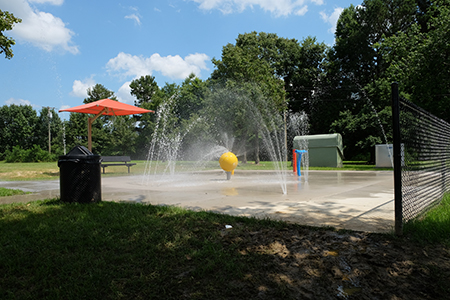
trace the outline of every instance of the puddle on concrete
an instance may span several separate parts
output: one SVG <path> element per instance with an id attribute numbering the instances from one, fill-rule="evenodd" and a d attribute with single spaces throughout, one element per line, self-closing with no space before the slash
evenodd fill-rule
<path id="1" fill-rule="evenodd" d="M 236 188 L 232 187 L 230 188 L 225 188 L 221 190 L 221 194 L 227 196 L 235 196 L 239 195 L 239 194 Z"/>

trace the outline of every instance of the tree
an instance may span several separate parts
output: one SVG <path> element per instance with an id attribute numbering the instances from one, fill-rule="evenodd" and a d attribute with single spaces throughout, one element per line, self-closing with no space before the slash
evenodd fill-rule
<path id="1" fill-rule="evenodd" d="M 11 38 L 4 35 L 3 33 L 4 31 L 8 31 L 13 29 L 14 23 L 19 23 L 22 21 L 20 18 L 16 18 L 13 14 L 6 11 L 4 11 L 0 10 L 0 54 L 5 52 L 5 58 L 11 59 L 14 55 L 13 56 L 12 46 L 15 45 L 15 40 Z"/>
<path id="2" fill-rule="evenodd" d="M 236 40 L 236 45 L 229 44 L 222 48 L 222 60 L 212 59 L 216 67 L 211 76 L 212 80 L 225 85 L 228 80 L 232 86 L 238 84 L 242 88 L 249 88 L 248 95 L 255 95 L 253 86 L 257 85 L 264 96 L 275 104 L 279 111 L 283 111 L 287 109 L 283 77 L 289 78 L 288 74 L 294 76 L 286 69 L 291 66 L 288 61 L 296 55 L 292 51 L 288 52 L 288 50 L 296 49 L 297 41 L 279 38 L 276 34 L 260 32 L 262 33 L 251 32 L 253 33 L 240 34 Z M 246 125 L 241 137 L 249 138 L 254 135 L 255 162 L 258 163 L 260 155 L 259 150 L 260 135 L 258 127 L 252 128 L 253 132 L 248 132 Z M 255 105 L 260 105 L 260 102 L 255 102 Z"/>
<path id="3" fill-rule="evenodd" d="M 177 108 L 176 109 L 178 117 L 182 119 L 189 119 L 193 115 L 197 114 L 203 106 L 204 97 L 207 89 L 207 83 L 198 78 L 194 74 L 190 74 L 183 82 L 179 90 L 179 96 L 177 97 L 176 104 Z"/>
<path id="4" fill-rule="evenodd" d="M 270 99 L 265 96 L 260 86 L 254 83 L 238 83 L 230 80 L 224 85 L 220 85 L 211 87 L 205 97 L 204 106 L 200 113 L 202 122 L 197 128 L 204 131 L 200 134 L 196 134 L 203 140 L 209 141 L 215 145 L 223 146 L 237 155 L 242 163 L 247 163 L 247 159 L 254 160 L 257 165 L 260 161 L 261 157 L 268 159 L 278 160 L 281 158 L 277 154 L 285 154 L 284 143 L 284 122 L 278 106 Z M 274 146 L 272 142 L 274 137 L 278 135 L 282 131 L 282 139 L 276 141 L 282 141 Z M 281 146 L 276 151 L 274 148 Z"/>
<path id="5" fill-rule="evenodd" d="M 337 25 L 335 46 L 330 50 L 326 64 L 320 99 L 339 99 L 334 108 L 335 118 L 325 122 L 333 125 L 329 128 L 343 133 L 347 154 L 354 155 L 362 152 L 371 154 L 371 161 L 374 161 L 374 144 L 390 142 L 390 83 L 397 80 L 401 85 L 403 95 L 427 110 L 444 119 L 449 120 L 450 107 L 448 97 L 450 90 L 450 76 L 449 71 L 450 61 L 449 0 L 430 1 L 426 0 L 367 0 L 359 7 L 351 6 L 343 11 Z"/>
<path id="6" fill-rule="evenodd" d="M 390 106 L 390 97 L 388 97 L 388 84 L 378 84 L 380 79 L 385 77 L 389 65 L 386 61 L 384 56 L 377 46 L 383 43 L 385 39 L 407 30 L 415 23 L 417 10 L 416 2 L 412 0 L 365 0 L 361 6 L 356 7 L 352 5 L 343 11 L 338 21 L 336 31 L 336 43 L 328 53 L 320 99 L 340 100 L 334 104 L 334 119 L 326 120 L 326 124 L 334 124 L 329 129 L 344 133 L 343 137 L 346 147 L 347 159 L 360 152 L 370 153 L 370 160 L 374 162 L 374 144 L 386 142 L 379 124 L 389 124 L 389 114 L 381 113 L 388 110 Z"/>
<path id="7" fill-rule="evenodd" d="M 389 82 L 396 81 L 400 83 L 402 94 L 413 102 L 435 115 L 450 123 L 450 37 L 450 25 L 448 21 L 450 17 L 450 7 L 447 1 L 434 1 L 434 5 L 421 9 L 426 12 L 420 14 L 421 18 L 417 24 L 413 24 L 408 30 L 387 38 L 384 42 L 378 45 L 379 50 L 384 56 L 389 65 L 385 78 L 379 80 L 378 84 L 385 84 Z"/>
<path id="8" fill-rule="evenodd" d="M 305 111 L 311 114 L 311 100 L 319 84 L 319 80 L 323 70 L 322 64 L 325 58 L 327 47 L 324 43 L 318 43 L 315 37 L 308 37 L 300 43 L 294 39 L 279 39 L 277 44 L 279 55 L 280 55 L 275 65 L 277 75 L 284 79 L 284 87 L 288 95 L 286 95 L 290 110 L 294 112 Z"/>
<path id="9" fill-rule="evenodd" d="M 68 121 L 65 122 L 66 128 L 66 146 L 69 151 L 74 147 L 79 145 L 87 147 L 88 145 L 87 129 L 88 123 L 88 115 L 80 113 L 71 113 Z M 96 144 L 96 135 L 92 142 Z"/>
<path id="10" fill-rule="evenodd" d="M 40 148 L 44 150 L 48 150 L 49 142 L 48 138 L 50 137 L 51 141 L 51 153 L 55 153 L 59 155 L 63 155 L 63 124 L 57 113 L 54 108 L 43 107 L 39 114 L 38 121 L 36 125 L 36 134 L 37 138 L 36 145 L 40 146 Z M 50 136 L 49 134 L 49 126 L 50 127 Z"/>
<path id="11" fill-rule="evenodd" d="M 253 155 L 255 162 L 259 164 L 259 145 L 258 136 L 256 128 L 258 127 L 255 121 L 258 117 L 252 116 L 251 108 L 257 109 L 260 105 L 253 99 L 256 95 L 261 96 L 262 94 L 260 87 L 253 83 L 246 83 L 240 84 L 230 80 L 223 86 L 216 86 L 208 92 L 205 98 L 205 105 L 200 113 L 204 118 L 204 125 L 203 130 L 207 133 L 201 135 L 202 139 L 209 140 L 213 143 L 224 147 L 233 152 L 240 157 L 241 163 L 247 163 L 248 154 Z"/>
<path id="12" fill-rule="evenodd" d="M 342 85 L 353 89 L 352 92 L 357 92 L 368 84 L 372 82 L 378 77 L 383 76 L 383 71 L 387 68 L 382 56 L 374 46 L 388 37 L 404 31 L 414 23 L 416 10 L 415 0 L 365 0 L 361 6 L 356 7 L 352 5 L 348 8 L 344 9 L 338 21 L 336 29 L 336 42 L 331 53 L 331 61 L 335 62 L 335 67 L 340 76 L 334 79 L 341 81 Z"/>
<path id="13" fill-rule="evenodd" d="M 155 102 L 154 100 L 158 97 L 159 89 L 154 76 L 146 75 L 142 76 L 138 79 L 133 80 L 130 85 L 131 91 L 130 93 L 136 97 L 135 105 L 140 106 L 144 103 L 148 103 Z"/>
<path id="14" fill-rule="evenodd" d="M 91 88 L 91 87 L 87 89 L 88 98 L 85 98 L 82 102 L 86 104 L 100 100 L 105 99 L 117 100 L 116 95 L 115 97 L 114 92 L 109 90 L 101 84 L 96 84 L 95 86 Z"/>
<path id="15" fill-rule="evenodd" d="M 217 68 L 210 78 L 221 81 L 229 80 L 241 83 L 251 83 L 259 85 L 264 96 L 273 101 L 280 111 L 284 111 L 288 108 L 293 112 L 305 111 L 310 114 L 315 112 L 314 101 L 321 83 L 321 75 L 323 71 L 323 62 L 326 55 L 327 46 L 323 43 L 318 43 L 314 37 L 308 37 L 300 43 L 295 39 L 280 38 L 275 34 L 253 32 L 239 35 L 235 45 L 229 44 L 223 48 L 221 61 L 213 60 Z M 318 123 L 322 124 L 319 119 Z"/>
<path id="16" fill-rule="evenodd" d="M 276 34 L 259 33 L 253 32 L 252 33 L 240 34 L 236 40 L 236 45 L 228 44 L 222 48 L 222 60 L 217 60 L 213 58 L 212 62 L 216 67 L 211 76 L 214 81 L 224 82 L 230 80 L 241 83 L 252 83 L 260 85 L 265 95 L 279 105 L 280 109 L 285 109 L 283 84 L 276 72 L 276 63 L 279 57 L 277 45 L 278 37 Z"/>
<path id="17" fill-rule="evenodd" d="M 110 137 L 107 145 L 102 152 L 103 155 L 130 155 L 136 153 L 136 149 L 135 147 L 138 134 L 136 131 L 136 124 L 134 120 L 131 116 L 119 116 L 114 118 L 112 122 L 108 124 L 109 132 Z"/>
<path id="18" fill-rule="evenodd" d="M 29 105 L 5 105 L 0 108 L 0 155 L 3 159 L 6 150 L 12 150 L 14 146 L 18 146 L 24 149 L 31 149 L 38 139 L 39 138 L 36 133 L 36 125 L 38 122 L 38 118 L 35 110 Z"/>
<path id="19" fill-rule="evenodd" d="M 136 121 L 138 134 L 136 142 L 136 155 L 140 158 L 147 158 L 148 150 L 151 143 L 151 139 L 155 129 L 155 125 L 161 104 L 178 94 L 179 86 L 174 83 L 167 83 L 160 89 L 157 85 L 158 89 L 151 97 L 142 94 L 142 99 L 152 99 L 147 102 L 143 101 L 140 105 L 141 108 L 148 109 L 156 111 L 156 114 L 152 113 L 140 115 L 134 115 L 133 118 Z M 141 86 L 146 81 L 142 80 L 138 82 Z M 152 89 L 147 88 L 143 88 L 144 91 L 152 91 Z"/>

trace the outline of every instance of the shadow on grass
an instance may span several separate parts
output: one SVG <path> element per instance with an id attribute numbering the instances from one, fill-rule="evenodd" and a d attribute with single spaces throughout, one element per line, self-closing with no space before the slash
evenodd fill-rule
<path id="1" fill-rule="evenodd" d="M 414 219 L 411 220 L 404 224 L 404 233 L 417 241 L 421 242 L 422 244 L 437 243 L 442 243 L 449 247 L 450 247 L 450 195 L 448 194 L 444 196 L 441 202 L 430 210 Z"/>
<path id="2" fill-rule="evenodd" d="M 422 262 L 404 266 L 405 270 L 415 269 L 416 277 L 392 275 L 386 271 L 394 268 L 399 273 L 401 255 L 408 255 L 408 259 L 414 262 L 417 250 L 406 252 L 398 246 L 392 247 L 392 237 L 345 231 L 336 231 L 331 228 L 312 228 L 263 219 L 236 217 L 202 211 L 198 212 L 188 211 L 177 207 L 105 202 L 87 204 L 63 203 L 58 199 L 44 201 L 0 206 L 0 299 L 7 299 L 257 299 L 335 299 L 340 292 L 356 291 L 367 298 L 385 299 L 395 295 L 405 299 L 419 291 L 431 291 L 436 299 L 443 295 L 438 290 L 424 275 L 428 265 Z M 434 262 L 444 278 L 449 270 Z M 357 287 L 351 285 L 355 282 L 359 283 Z M 386 279 L 392 284 L 386 286 Z"/>
<path id="3" fill-rule="evenodd" d="M 31 298 L 35 299 L 50 298 L 79 299 L 88 296 L 93 299 L 104 298 L 132 298 L 173 299 L 183 295 L 196 295 L 200 298 L 230 297 L 242 293 L 241 288 L 228 283 L 230 278 L 242 280 L 245 272 L 249 271 L 247 266 L 239 263 L 240 255 L 233 246 L 228 245 L 226 250 L 220 242 L 226 224 L 256 224 L 256 220 L 203 212 L 192 212 L 173 207 L 104 202 L 87 204 L 63 204 L 58 198 L 46 201 L 34 202 L 23 205 L 5 205 L 0 208 L 0 282 L 0 298 Z M 266 225 L 277 224 L 267 220 Z"/>

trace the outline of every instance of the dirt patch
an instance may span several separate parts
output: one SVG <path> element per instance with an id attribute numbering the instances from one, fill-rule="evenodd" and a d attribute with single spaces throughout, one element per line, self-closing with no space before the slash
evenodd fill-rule
<path id="1" fill-rule="evenodd" d="M 223 236 L 223 243 L 236 245 L 242 255 L 252 255 L 266 265 L 253 273 L 249 271 L 248 289 L 256 290 L 254 284 L 258 284 L 258 299 L 276 299 L 281 287 L 285 299 L 447 299 L 450 288 L 450 249 L 441 245 L 432 245 L 422 246 L 405 238 L 396 238 L 392 236 L 359 232 L 342 232 L 324 229 L 314 230 L 304 227 L 290 226 L 281 230 L 270 229 L 250 232 L 243 229 L 229 230 Z"/>

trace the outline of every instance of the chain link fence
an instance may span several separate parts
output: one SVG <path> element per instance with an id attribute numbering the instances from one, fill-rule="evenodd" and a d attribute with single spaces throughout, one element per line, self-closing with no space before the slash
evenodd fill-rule
<path id="1" fill-rule="evenodd" d="M 450 169 L 450 124 L 440 119 L 414 104 L 398 96 L 398 86 L 395 82 L 392 86 L 392 93 L 394 140 L 394 174 L 395 196 L 395 213 L 396 233 L 401 235 L 403 223 L 416 217 L 441 201 L 445 193 L 449 191 Z"/>

